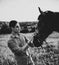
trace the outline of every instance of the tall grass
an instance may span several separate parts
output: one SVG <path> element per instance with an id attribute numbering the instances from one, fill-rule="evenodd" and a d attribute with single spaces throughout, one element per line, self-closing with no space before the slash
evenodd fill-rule
<path id="1" fill-rule="evenodd" d="M 36 65 L 59 65 L 58 63 L 59 61 L 59 51 L 58 53 L 59 50 L 54 49 L 54 46 L 49 45 L 49 42 L 48 45 L 44 44 L 46 45 L 42 45 L 42 47 L 37 47 L 39 48 L 35 47 L 33 48 L 29 48 L 29 50 L 28 50 L 30 55 L 31 55 L 32 58 L 35 64 Z M 17 65 L 17 62 L 14 55 L 9 48 L 8 49 L 7 42 L 9 37 L 8 36 L 10 35 L 5 35 L 7 36 L 0 37 L 0 46 L 1 44 L 0 49 L 0 65 Z M 30 38 L 31 38 L 31 37 L 30 36 Z M 28 37 L 28 39 L 29 39 L 29 38 Z M 7 41 L 6 42 L 6 40 L 7 40 Z"/>
<path id="2" fill-rule="evenodd" d="M 9 48 L 8 49 L 7 43 L 9 36 L 10 35 L 0 35 L 0 65 L 16 65 L 16 61 L 14 55 Z"/>

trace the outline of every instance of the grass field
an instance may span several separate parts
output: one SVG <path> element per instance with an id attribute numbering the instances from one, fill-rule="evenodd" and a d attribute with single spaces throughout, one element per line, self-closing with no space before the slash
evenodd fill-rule
<path id="1" fill-rule="evenodd" d="M 10 37 L 10 34 L 7 34 L 7 35 L 0 35 L 0 65 L 4 64 L 4 65 L 8 65 L 8 62 L 6 62 L 5 60 L 9 59 L 11 63 L 12 62 L 11 64 L 13 65 L 13 62 L 16 62 L 14 61 L 14 54 L 11 52 L 11 50 L 8 48 L 7 43 Z M 59 33 L 53 32 L 54 33 L 49 36 L 46 40 L 49 44 L 51 44 L 51 45 L 55 45 L 55 49 L 59 49 Z M 33 33 L 28 33 L 28 34 L 21 34 L 26 36 L 28 40 L 31 40 L 33 36 Z M 12 60 L 11 59 L 12 59 Z M 15 65 L 15 64 L 14 64 Z M 58 64 L 57 65 L 58 65 Z"/>

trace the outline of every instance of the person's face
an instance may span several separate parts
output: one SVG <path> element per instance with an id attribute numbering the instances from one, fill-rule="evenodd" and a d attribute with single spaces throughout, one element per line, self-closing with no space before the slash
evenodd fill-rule
<path id="1" fill-rule="evenodd" d="M 17 23 L 13 29 L 14 32 L 19 33 L 20 33 L 21 29 L 21 28 L 18 22 Z"/>

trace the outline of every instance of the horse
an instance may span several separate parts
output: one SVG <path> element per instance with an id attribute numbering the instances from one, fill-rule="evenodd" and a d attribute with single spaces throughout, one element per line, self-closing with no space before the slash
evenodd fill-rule
<path id="1" fill-rule="evenodd" d="M 37 23 L 38 35 L 37 33 L 34 37 L 34 45 L 38 47 L 38 46 L 42 46 L 44 40 L 45 42 L 46 40 L 46 38 L 54 31 L 59 32 L 59 12 L 55 12 L 48 10 L 43 12 L 40 8 L 41 7 L 38 7 L 40 14 L 38 17 L 38 25 Z"/>

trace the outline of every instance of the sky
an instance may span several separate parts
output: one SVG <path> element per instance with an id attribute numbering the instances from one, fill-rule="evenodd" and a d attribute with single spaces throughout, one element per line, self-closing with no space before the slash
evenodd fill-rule
<path id="1" fill-rule="evenodd" d="M 4 21 L 17 20 L 18 22 L 31 21 L 37 21 L 38 15 L 40 14 L 38 8 L 39 7 L 40 7 L 42 11 L 50 10 L 54 11 L 58 11 L 59 13 L 59 0 L 0 0 L 0 21 Z"/>

